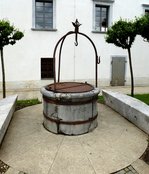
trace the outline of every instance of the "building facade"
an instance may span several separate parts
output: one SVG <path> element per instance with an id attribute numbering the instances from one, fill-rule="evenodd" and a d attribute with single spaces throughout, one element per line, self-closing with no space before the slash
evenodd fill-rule
<path id="1" fill-rule="evenodd" d="M 149 0 L 102 0 L 12 0 L 14 1 L 6 0 L 0 0 L 0 19 L 7 19 L 23 32 L 24 32 L 24 37 L 13 46 L 6 46 L 4 49 L 4 53 L 6 74 L 7 88 L 11 89 L 22 88 L 37 88 L 49 83 L 53 83 L 53 72 L 52 67 L 53 57 L 53 50 L 58 39 L 69 31 L 74 30 L 71 22 L 74 22 L 77 18 L 81 24 L 80 31 L 88 35 L 96 45 L 98 53 L 101 59 L 101 62 L 98 66 L 98 86 L 121 85 L 130 85 L 130 79 L 129 62 L 128 60 L 127 51 L 105 42 L 105 36 L 108 27 L 121 18 L 124 19 L 132 20 L 139 16 L 149 12 Z M 75 41 L 73 36 L 66 39 L 63 49 L 61 67 L 61 81 L 86 81 L 94 84 L 94 74 L 95 68 L 94 52 L 89 42 L 84 38 L 80 36 L 78 40 L 79 44 L 77 48 L 74 44 Z M 134 73 L 135 85 L 149 85 L 149 67 L 148 69 L 149 61 L 149 44 L 143 41 L 143 39 L 138 35 L 132 47 L 132 60 Z M 1 80 L 1 71 L 0 73 L 0 82 Z"/>

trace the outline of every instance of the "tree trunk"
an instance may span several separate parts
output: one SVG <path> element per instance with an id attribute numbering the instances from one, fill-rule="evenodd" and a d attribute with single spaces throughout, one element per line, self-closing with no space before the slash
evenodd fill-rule
<path id="1" fill-rule="evenodd" d="M 129 62 L 130 67 L 131 81 L 131 95 L 133 98 L 134 94 L 134 84 L 133 71 L 131 57 L 131 53 L 130 48 L 128 48 L 128 52 Z"/>
<path id="2" fill-rule="evenodd" d="M 3 48 L 0 49 L 1 55 L 1 59 L 2 73 L 2 82 L 3 94 L 3 98 L 7 97 L 6 96 L 6 92 L 5 81 L 5 74 L 4 63 L 3 52 Z"/>

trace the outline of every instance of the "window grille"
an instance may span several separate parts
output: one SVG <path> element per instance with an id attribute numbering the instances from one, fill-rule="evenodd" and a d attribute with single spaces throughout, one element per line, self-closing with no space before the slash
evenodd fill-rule
<path id="1" fill-rule="evenodd" d="M 35 28 L 40 29 L 52 29 L 53 27 L 53 0 L 36 0 L 35 3 Z"/>
<path id="2" fill-rule="evenodd" d="M 149 9 L 145 9 L 145 14 L 149 14 Z"/>
<path id="3" fill-rule="evenodd" d="M 108 20 L 109 14 L 109 6 L 100 5 L 96 4 L 95 7 L 95 30 L 102 32 L 106 32 L 108 27 L 109 19 Z"/>
<path id="4" fill-rule="evenodd" d="M 41 58 L 41 79 L 43 79 L 54 78 L 53 65 L 53 58 Z"/>

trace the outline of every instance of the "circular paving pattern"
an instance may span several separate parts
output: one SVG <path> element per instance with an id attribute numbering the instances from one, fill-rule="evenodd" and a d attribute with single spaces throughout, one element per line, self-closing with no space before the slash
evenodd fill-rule
<path id="1" fill-rule="evenodd" d="M 26 108 L 16 112 L 15 113 L 1 147 L 0 152 L 0 159 L 9 166 L 18 171 L 22 171 L 29 174 L 107 174 L 118 171 L 130 165 L 142 155 L 147 146 L 147 135 L 137 128 L 132 124 L 115 112 L 106 106 L 98 104 L 99 111 L 98 122 L 98 127 L 92 132 L 78 136 L 67 136 L 54 134 L 47 131 L 42 124 L 43 119 L 42 110 L 42 105 L 38 105 Z"/>

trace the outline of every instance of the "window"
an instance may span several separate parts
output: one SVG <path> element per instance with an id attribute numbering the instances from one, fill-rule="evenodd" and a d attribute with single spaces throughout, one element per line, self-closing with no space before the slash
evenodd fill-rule
<path id="1" fill-rule="evenodd" d="M 34 4 L 33 2 L 33 29 L 42 30 L 53 30 L 55 27 L 55 0 L 33 0 Z"/>
<path id="2" fill-rule="evenodd" d="M 112 0 L 105 0 L 103 3 L 103 0 L 93 0 L 94 4 L 93 2 L 94 6 L 93 11 L 94 18 L 93 19 L 94 22 L 93 23 L 93 32 L 106 32 L 111 21 L 109 20 L 111 20 L 112 12 L 112 5 L 114 1 Z"/>
<path id="3" fill-rule="evenodd" d="M 41 58 L 41 79 L 43 79 L 54 78 L 53 65 L 53 58 Z"/>
<path id="4" fill-rule="evenodd" d="M 145 14 L 149 14 L 149 9 L 145 9 Z"/>
<path id="5" fill-rule="evenodd" d="M 107 30 L 108 24 L 108 20 L 109 6 L 96 5 L 95 8 L 95 30 L 97 30 L 102 32 L 106 32 Z"/>
<path id="6" fill-rule="evenodd" d="M 149 14 L 149 4 L 142 4 L 143 8 L 143 14 Z"/>

